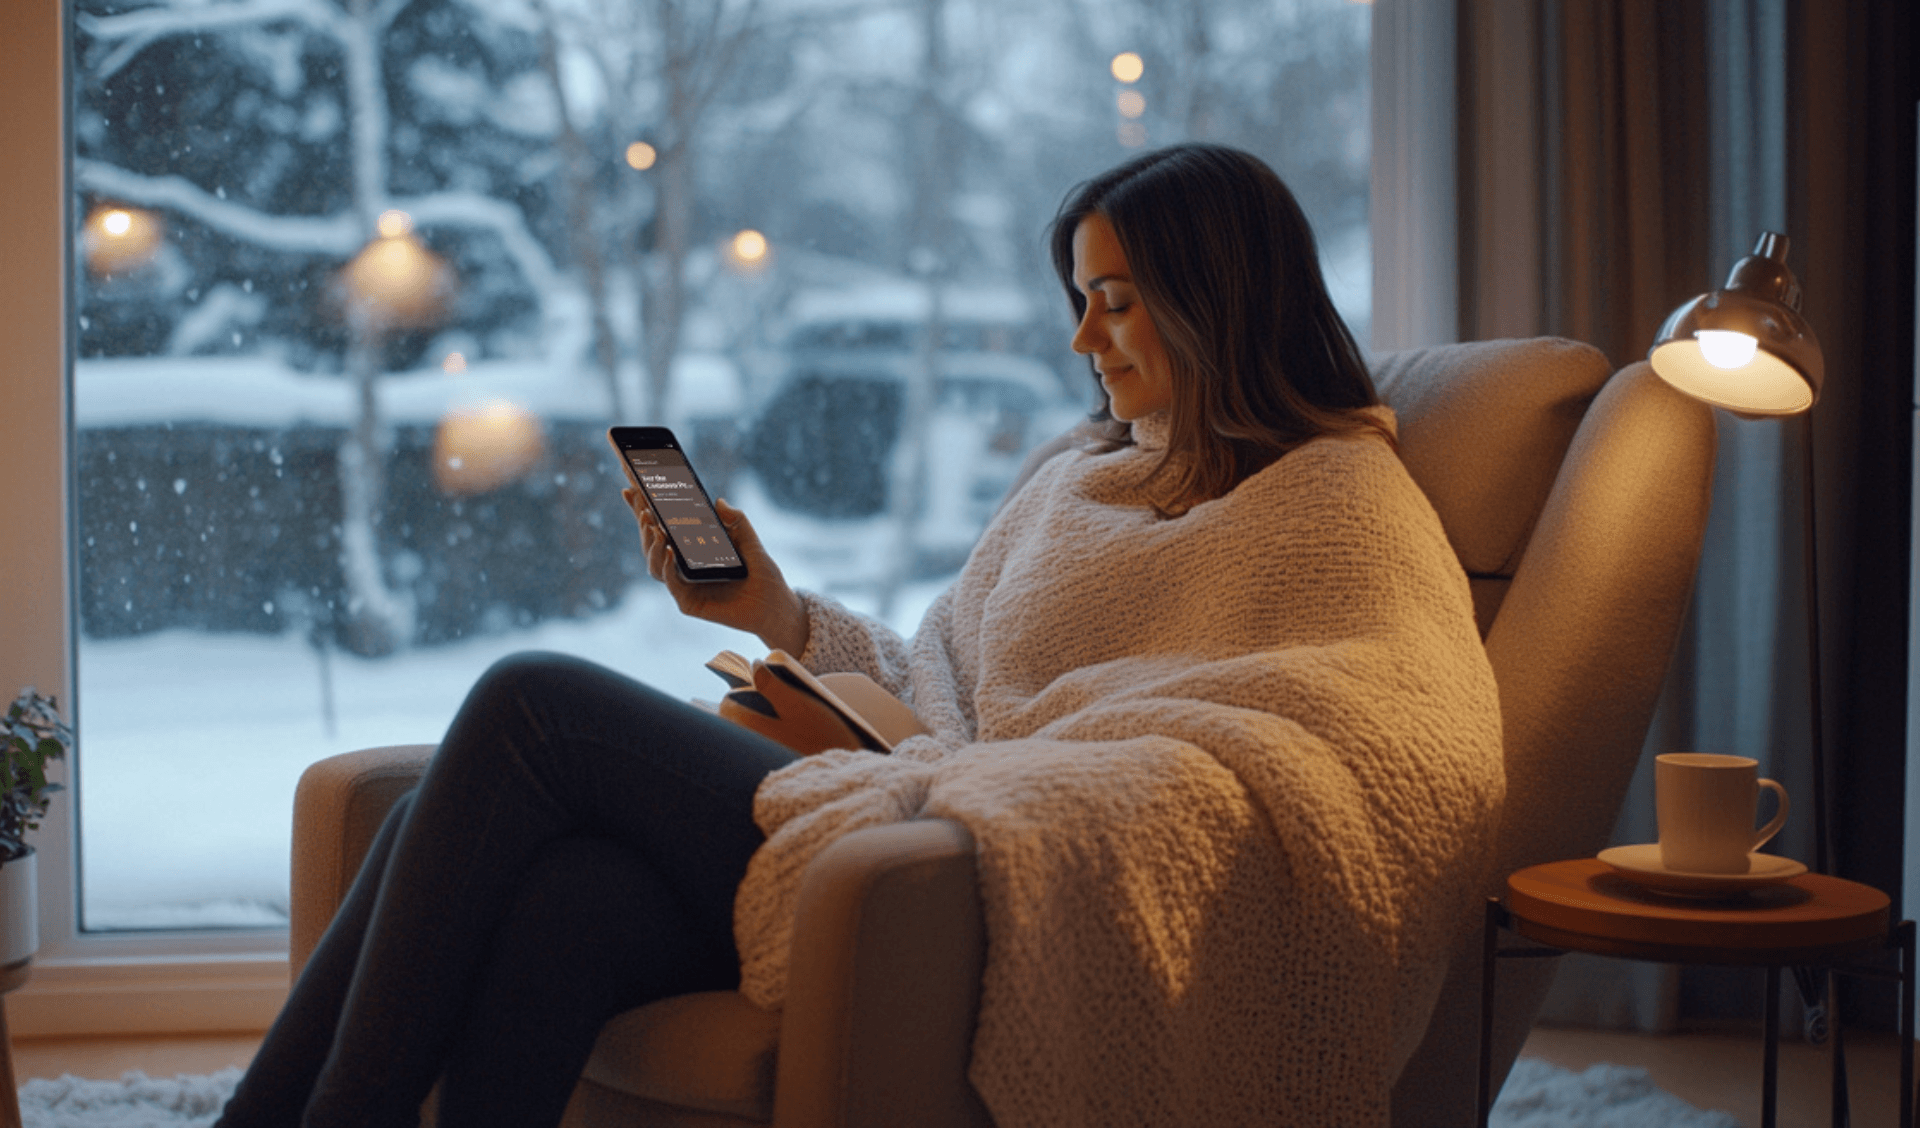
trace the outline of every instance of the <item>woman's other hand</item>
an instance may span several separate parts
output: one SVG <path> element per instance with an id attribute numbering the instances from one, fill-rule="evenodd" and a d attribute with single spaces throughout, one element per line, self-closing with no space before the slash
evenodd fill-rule
<path id="1" fill-rule="evenodd" d="M 623 497 L 636 516 L 649 575 L 665 584 L 683 614 L 755 634 L 771 649 L 781 649 L 797 656 L 804 651 L 810 633 L 806 610 L 766 550 L 745 515 L 721 498 L 715 509 L 747 568 L 745 580 L 691 583 L 679 574 L 668 539 L 640 491 L 630 486 L 623 490 Z"/>
<path id="2" fill-rule="evenodd" d="M 753 662 L 753 688 L 775 712 L 773 717 L 743 706 L 732 691 L 717 705 L 720 716 L 784 745 L 802 757 L 833 749 L 858 749 L 864 747 L 863 741 L 836 711 L 812 693 L 795 687 L 773 672 L 763 660 Z"/>

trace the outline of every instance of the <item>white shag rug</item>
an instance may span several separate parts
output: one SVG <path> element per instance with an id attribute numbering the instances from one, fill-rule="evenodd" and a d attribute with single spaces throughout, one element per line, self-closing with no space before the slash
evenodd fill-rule
<path id="1" fill-rule="evenodd" d="M 1645 1070 L 1603 1063 L 1576 1074 L 1539 1059 L 1521 1058 L 1515 1064 L 1489 1118 L 1494 1128 L 1741 1128 L 1739 1122 L 1724 1112 L 1699 1110 L 1655 1086 Z"/>
<path id="2" fill-rule="evenodd" d="M 1644 1070 L 1599 1063 L 1577 1075 L 1536 1058 L 1517 1061 L 1492 1113 L 1494 1128 L 1741 1128 L 1726 1113 L 1701 1111 L 1655 1087 Z M 136 1071 L 117 1081 L 94 1081 L 65 1076 L 58 1080 L 32 1079 L 19 1089 L 24 1128 L 206 1128 L 211 1125 L 242 1074 L 235 1068 L 209 1075 L 154 1079 Z"/>
<path id="3" fill-rule="evenodd" d="M 214 1122 L 243 1073 L 235 1067 L 209 1075 L 179 1075 L 170 1079 L 150 1078 L 138 1071 L 128 1072 L 118 1081 L 85 1080 L 68 1075 L 56 1080 L 32 1079 L 19 1087 L 23 1128 L 206 1128 Z"/>

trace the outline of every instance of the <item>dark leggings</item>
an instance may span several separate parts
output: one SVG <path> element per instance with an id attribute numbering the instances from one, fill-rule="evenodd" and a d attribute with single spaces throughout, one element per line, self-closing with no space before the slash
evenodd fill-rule
<path id="1" fill-rule="evenodd" d="M 471 690 L 418 787 L 401 801 L 382 827 L 351 889 L 218 1123 L 229 1128 L 377 1128 L 416 1124 L 420 1104 L 438 1079 L 441 1126 L 556 1124 L 602 1023 L 616 1013 L 665 996 L 737 986 L 738 960 L 731 929 L 733 895 L 762 836 L 751 818 L 752 795 L 764 776 L 794 759 L 783 747 L 600 667 L 556 654 L 524 654 L 497 663 Z"/>

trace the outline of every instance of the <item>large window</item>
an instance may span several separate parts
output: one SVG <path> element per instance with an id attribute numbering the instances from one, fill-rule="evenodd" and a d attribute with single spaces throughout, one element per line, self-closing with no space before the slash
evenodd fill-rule
<path id="1" fill-rule="evenodd" d="M 642 572 L 605 426 L 660 421 L 677 429 L 710 488 L 747 509 L 791 579 L 909 628 L 958 567 L 1028 449 L 1083 414 L 1094 392 L 1042 253 L 1041 231 L 1067 186 L 1145 146 L 1209 137 L 1258 151 L 1290 181 L 1315 223 L 1336 299 L 1367 339 L 1368 7 L 1342 0 L 557 0 L 74 0 L 76 356 L 73 374 L 83 928 L 271 927 L 284 919 L 291 787 L 306 763 L 356 746 L 436 740 L 472 680 L 496 657 L 533 646 L 582 653 L 685 696 L 712 694 L 705 658 L 744 639 L 682 619 Z"/>

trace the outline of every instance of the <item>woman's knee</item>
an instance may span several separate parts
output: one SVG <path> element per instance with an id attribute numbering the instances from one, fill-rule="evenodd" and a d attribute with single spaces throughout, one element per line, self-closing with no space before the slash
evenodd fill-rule
<path id="1" fill-rule="evenodd" d="M 595 667 L 578 659 L 555 653 L 528 650 L 503 657 L 486 670 L 469 690 L 436 756 L 437 762 L 489 760 L 508 745 L 531 737 L 537 742 L 548 719 L 563 710 L 566 697 Z"/>
<path id="2" fill-rule="evenodd" d="M 579 678 L 583 672 L 595 669 L 588 663 L 569 655 L 544 651 L 521 651 L 506 656 L 493 663 L 481 676 L 469 692 L 468 699 L 489 698 L 508 700 L 522 699 L 530 695 L 538 697 Z"/>
<path id="3" fill-rule="evenodd" d="M 621 710 L 631 709 L 640 701 L 658 694 L 612 669 L 571 655 L 542 651 L 523 651 L 499 659 L 477 680 L 461 710 L 499 713 L 503 709 L 522 719 L 563 714 L 571 718 L 600 711 L 611 705 Z"/>

